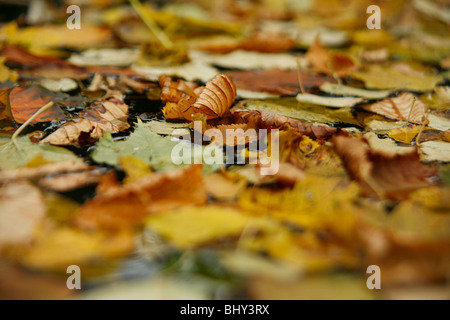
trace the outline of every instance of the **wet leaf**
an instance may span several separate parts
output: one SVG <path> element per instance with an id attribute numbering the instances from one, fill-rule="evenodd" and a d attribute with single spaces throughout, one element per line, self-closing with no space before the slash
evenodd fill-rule
<path id="1" fill-rule="evenodd" d="M 128 115 L 128 106 L 124 101 L 122 95 L 117 95 L 106 99 L 95 104 L 87 108 L 80 113 L 79 117 L 67 122 L 56 131 L 48 136 L 40 142 L 41 144 L 68 145 L 85 142 L 91 140 L 96 140 L 103 136 L 106 132 L 111 133 L 116 133 L 128 129 L 129 125 L 127 121 Z"/>

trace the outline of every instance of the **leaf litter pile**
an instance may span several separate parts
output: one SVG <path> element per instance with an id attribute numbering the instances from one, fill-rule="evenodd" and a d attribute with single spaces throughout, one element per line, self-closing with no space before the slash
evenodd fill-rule
<path id="1" fill-rule="evenodd" d="M 449 5 L 448 1 L 363 1 L 359 0 L 293 1 L 246 0 L 145 2 L 112 0 L 108 1 L 67 1 L 81 6 L 81 29 L 68 29 L 66 7 L 52 3 L 27 8 L 2 4 L 0 46 L 0 297 L 6 299 L 139 299 L 449 299 L 450 259 L 450 71 Z M 67 267 L 80 266 L 82 290 L 67 290 Z M 368 29 L 366 8 L 376 3 L 381 9 L 381 29 Z M 366 284 L 369 265 L 380 266 L 381 290 L 369 290 Z M 278 148 L 278 171 L 272 175 L 262 175 L 265 161 Z M 232 164 L 223 165 L 201 159 L 214 147 L 216 159 L 232 158 Z M 192 165 L 173 161 L 172 152 L 180 147 Z M 14 20 L 4 12 L 20 7 L 24 14 Z M 181 143 L 172 136 L 190 140 L 199 135 L 204 143 Z M 228 136 L 228 128 L 240 133 L 230 141 L 216 138 Z M 262 139 L 267 148 L 252 149 L 248 146 Z M 245 135 L 250 130 L 268 134 Z"/>

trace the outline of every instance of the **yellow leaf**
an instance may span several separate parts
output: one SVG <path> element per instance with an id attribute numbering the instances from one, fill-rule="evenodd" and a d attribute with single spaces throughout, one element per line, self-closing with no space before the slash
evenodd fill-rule
<path id="1" fill-rule="evenodd" d="M 130 156 L 125 156 L 119 157 L 119 161 L 120 165 L 125 172 L 127 176 L 124 183 L 128 183 L 136 181 L 148 174 L 152 173 L 152 171 L 147 163 L 140 159 L 132 155 L 128 155 Z"/>
<path id="2" fill-rule="evenodd" d="M 128 232 L 117 233 L 113 235 L 106 235 L 99 233 L 87 233 L 67 227 L 63 227 L 49 232 L 44 229 L 32 247 L 28 248 L 22 256 L 18 258 L 21 263 L 34 269 L 52 270 L 65 273 L 67 267 L 71 265 L 86 266 L 91 262 L 100 259 L 105 259 L 119 257 L 128 253 L 134 248 L 133 235 Z"/>
<path id="3" fill-rule="evenodd" d="M 378 65 L 374 64 L 369 66 L 365 71 L 357 72 L 351 76 L 362 81 L 363 81 L 368 89 L 388 89 L 397 90 L 402 89 L 420 92 L 423 92 L 433 90 L 436 85 L 442 81 L 442 77 L 434 74 L 413 75 L 401 70 L 387 66 Z"/>
<path id="4" fill-rule="evenodd" d="M 406 126 L 408 127 L 397 128 L 392 130 L 388 133 L 389 137 L 399 142 L 407 143 L 408 144 L 412 142 L 419 133 L 421 131 L 421 127 L 419 126 Z"/>
<path id="5" fill-rule="evenodd" d="M 229 208 L 224 208 L 216 206 L 211 206 L 207 207 L 188 207 L 173 211 L 158 214 L 150 216 L 146 219 L 146 226 L 154 231 L 177 247 L 182 249 L 186 249 L 206 244 L 210 242 L 237 238 L 244 232 L 252 234 L 256 233 L 263 226 L 260 220 L 247 216 L 237 210 Z"/>

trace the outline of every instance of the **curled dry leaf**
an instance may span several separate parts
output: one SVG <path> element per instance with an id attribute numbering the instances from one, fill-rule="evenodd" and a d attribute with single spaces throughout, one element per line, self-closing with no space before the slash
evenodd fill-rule
<path id="1" fill-rule="evenodd" d="M 128 129 L 129 125 L 127 121 L 128 113 L 128 106 L 124 101 L 122 95 L 117 95 L 108 98 L 88 108 L 81 113 L 78 118 L 72 120 L 66 123 L 39 143 L 44 144 L 48 143 L 54 145 L 69 145 L 79 143 L 84 143 L 83 139 L 88 140 L 97 140 L 106 132 L 116 133 Z"/>
<path id="2" fill-rule="evenodd" d="M 436 169 L 427 167 L 421 164 L 420 157 L 417 148 L 408 153 L 398 154 L 388 154 L 383 152 L 370 149 L 367 141 L 363 138 L 359 138 L 340 135 L 333 138 L 333 143 L 336 153 L 341 157 L 343 164 L 351 178 L 359 183 L 365 196 L 375 196 L 386 197 L 391 199 L 400 200 L 407 198 L 410 192 L 432 185 L 429 179 L 437 175 Z"/>
<path id="3" fill-rule="evenodd" d="M 216 76 L 213 80 L 207 83 L 205 87 L 198 87 L 195 83 L 178 80 L 178 82 L 173 82 L 169 76 L 163 74 L 159 78 L 160 86 L 162 87 L 161 98 L 166 104 L 163 110 L 164 117 L 168 119 L 184 118 L 188 120 L 192 120 L 192 116 L 197 113 L 205 115 L 210 119 L 221 117 L 228 111 L 234 102 L 236 97 L 236 87 L 231 79 L 225 75 L 221 74 Z"/>
<path id="4" fill-rule="evenodd" d="M 417 124 L 426 124 L 428 123 L 425 119 L 426 114 L 429 107 L 419 99 L 412 94 L 408 92 L 403 92 L 398 96 L 394 98 L 387 98 L 379 102 L 369 105 L 362 107 L 366 110 L 394 119 L 406 121 Z"/>
<path id="5" fill-rule="evenodd" d="M 328 139 L 338 132 L 337 131 L 340 129 L 327 126 L 328 125 L 317 125 L 308 123 L 304 123 L 298 120 L 292 119 L 291 118 L 264 111 L 235 111 L 232 116 L 238 121 L 242 120 L 247 123 L 252 123 L 254 126 L 269 129 L 292 129 L 300 133 L 308 136 L 314 139 Z"/>
<path id="6" fill-rule="evenodd" d="M 81 227 L 89 229 L 105 228 L 115 230 L 140 224 L 146 215 L 159 211 L 172 209 L 182 205 L 198 205 L 206 203 L 206 192 L 203 184 L 202 173 L 202 166 L 195 165 L 184 169 L 177 169 L 162 173 L 153 173 L 145 176 L 138 180 L 122 186 L 113 178 L 107 176 L 98 187 L 96 196 L 85 204 L 77 214 L 76 223 Z"/>
<path id="7" fill-rule="evenodd" d="M 339 77 L 344 77 L 356 71 L 357 67 L 352 59 L 345 55 L 334 53 L 329 52 L 322 46 L 320 42 L 319 37 L 317 37 L 314 43 L 309 49 L 305 56 L 309 61 L 314 70 L 319 73 L 324 73 L 332 76 L 336 75 Z"/>

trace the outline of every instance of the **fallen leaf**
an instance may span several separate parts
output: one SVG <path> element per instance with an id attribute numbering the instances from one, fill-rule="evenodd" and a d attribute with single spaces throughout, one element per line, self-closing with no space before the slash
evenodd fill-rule
<path id="1" fill-rule="evenodd" d="M 338 131 L 336 128 L 331 127 L 324 125 L 307 123 L 270 112 L 262 111 L 258 111 L 236 111 L 233 113 L 233 117 L 242 119 L 248 123 L 257 124 L 263 128 L 267 127 L 277 129 L 292 129 L 300 133 L 315 139 L 328 139 Z"/>
<path id="2" fill-rule="evenodd" d="M 403 92 L 398 96 L 394 98 L 388 98 L 384 100 L 370 105 L 364 106 L 362 108 L 369 111 L 394 119 L 406 121 L 417 124 L 426 124 L 425 118 L 428 108 L 422 101 L 417 98 L 412 94 L 407 92 Z"/>
<path id="3" fill-rule="evenodd" d="M 356 126 L 360 126 L 359 121 L 354 116 L 351 111 L 351 108 L 340 108 L 336 109 L 319 107 L 315 105 L 299 102 L 293 97 L 286 98 L 258 100 L 248 100 L 243 102 L 242 105 L 247 110 L 265 111 L 269 114 L 275 114 L 299 120 L 302 122 L 326 124 L 335 123 L 342 123 L 351 124 Z"/>
<path id="4" fill-rule="evenodd" d="M 68 62 L 67 61 L 52 57 L 32 54 L 24 48 L 16 45 L 5 45 L 2 50 L 1 53 L 9 63 L 21 65 L 24 68 L 19 71 L 21 75 L 55 79 L 68 78 L 80 80 L 85 79 L 89 76 L 85 70 Z"/>
<path id="5" fill-rule="evenodd" d="M 27 182 L 17 182 L 4 185 L 0 197 L 0 202 L 2 209 L 0 215 L 0 249 L 7 245 L 13 245 L 28 244 L 33 238 L 37 228 L 44 221 L 46 214 L 46 208 L 44 198 L 39 189 Z"/>
<path id="6" fill-rule="evenodd" d="M 74 54 L 67 60 L 75 65 L 83 67 L 91 66 L 100 67 L 129 67 L 137 60 L 139 53 L 139 49 L 129 48 L 112 49 L 110 48 L 105 48 L 101 49 L 89 49 L 84 51 L 79 54 Z"/>
<path id="7" fill-rule="evenodd" d="M 352 87 L 340 84 L 336 84 L 325 82 L 320 86 L 320 90 L 327 93 L 331 94 L 340 95 L 346 95 L 360 97 L 373 100 L 387 98 L 392 92 L 388 90 L 382 90 L 384 91 L 379 90 L 375 91 L 376 90 L 367 90 L 359 88 Z"/>
<path id="8" fill-rule="evenodd" d="M 15 120 L 19 123 L 24 123 L 41 108 L 51 101 L 64 103 L 64 99 L 68 98 L 65 96 L 58 96 L 58 95 L 46 90 L 39 86 L 33 86 L 29 87 L 17 87 L 12 90 L 10 94 L 10 105 Z M 68 117 L 60 107 L 54 104 L 49 110 L 44 112 L 36 118 L 35 117 L 34 122 L 45 122 L 54 120 L 58 121 L 68 119 Z"/>
<path id="9" fill-rule="evenodd" d="M 299 76 L 297 71 L 293 71 L 277 69 L 266 69 L 268 70 L 256 71 L 235 71 L 227 72 L 227 74 L 235 83 L 238 90 L 244 90 L 254 92 L 263 92 L 280 95 L 294 95 L 300 92 Z M 328 81 L 333 81 L 332 78 L 326 76 L 316 75 L 310 73 L 302 72 L 300 76 L 305 89 L 317 87 Z"/>
<path id="10" fill-rule="evenodd" d="M 104 229 L 115 230 L 132 226 L 140 225 L 145 217 L 150 214 L 172 209 L 180 206 L 189 205 L 200 205 L 206 203 L 206 192 L 203 185 L 202 176 L 202 170 L 201 166 L 192 166 L 185 169 L 178 169 L 169 171 L 165 173 L 154 173 L 144 176 L 140 179 L 122 186 L 118 185 L 117 182 L 109 183 L 105 185 L 100 184 L 96 196 L 85 203 L 75 217 L 76 222 L 80 227 L 88 229 Z"/>
<path id="11" fill-rule="evenodd" d="M 277 33 L 263 32 L 257 32 L 252 34 L 246 39 L 241 42 L 240 46 L 243 50 L 254 51 L 265 53 L 276 53 L 288 51 L 295 47 L 295 40 L 285 35 Z"/>
<path id="12" fill-rule="evenodd" d="M 395 140 L 400 142 L 409 144 L 410 143 L 414 140 L 421 130 L 421 126 L 406 126 L 408 127 L 403 127 L 394 129 L 388 132 L 389 137 Z"/>
<path id="13" fill-rule="evenodd" d="M 25 166 L 34 159 L 40 157 L 48 163 L 54 163 L 68 161 L 76 161 L 74 162 L 82 161 L 74 153 L 66 149 L 54 146 L 40 145 L 31 142 L 29 138 L 27 136 L 18 138 L 13 144 L 9 140 L 2 145 L 0 142 L 0 169 L 5 170 L 20 168 Z"/>
<path id="14" fill-rule="evenodd" d="M 450 162 L 450 143 L 443 141 L 428 141 L 426 142 L 420 143 L 420 150 L 423 155 L 424 161 L 435 161 Z"/>
<path id="15" fill-rule="evenodd" d="M 214 173 L 203 177 L 205 187 L 207 194 L 220 201 L 232 201 L 244 190 L 247 185 L 247 181 L 242 179 L 238 179 L 234 178 L 230 175 L 224 172 L 220 172 L 218 173 Z"/>
<path id="16" fill-rule="evenodd" d="M 223 241 L 231 238 L 237 239 L 244 231 L 251 234 L 259 231 L 261 227 L 256 219 L 252 219 L 242 213 L 238 210 L 230 208 L 224 208 L 216 206 L 208 206 L 210 207 L 184 208 L 173 211 L 156 214 L 148 217 L 145 222 L 146 227 L 151 229 L 177 247 L 181 249 L 187 249 L 196 247 L 213 242 Z"/>
<path id="17" fill-rule="evenodd" d="M 194 114 L 201 114 L 206 115 L 208 119 L 212 119 L 221 117 L 227 112 L 234 102 L 236 97 L 236 88 L 233 82 L 226 75 L 220 74 L 215 77 L 212 81 L 208 82 L 204 88 L 199 88 L 194 84 L 185 82 L 180 80 L 176 83 L 172 82 L 170 77 L 164 75 L 160 77 L 160 82 L 162 89 L 161 96 L 163 101 L 168 102 L 163 111 L 164 116 L 168 119 L 184 118 L 191 121 Z"/>
<path id="18" fill-rule="evenodd" d="M 336 152 L 341 158 L 346 169 L 351 178 L 360 184 L 363 194 L 367 196 L 376 195 L 393 199 L 403 199 L 407 198 L 409 193 L 421 188 L 430 186 L 431 182 L 427 180 L 437 175 L 436 169 L 426 167 L 420 163 L 420 155 L 416 149 L 411 152 L 402 154 L 389 154 L 379 151 L 371 150 L 365 140 L 360 138 L 340 136 L 336 136 L 333 140 L 333 144 Z"/>
<path id="19" fill-rule="evenodd" d="M 331 53 L 324 48 L 321 44 L 318 35 L 313 45 L 309 49 L 305 55 L 309 62 L 312 66 L 314 71 L 318 73 L 324 73 L 332 76 L 335 75 L 339 77 L 344 77 L 356 71 L 357 67 L 353 60 L 347 56 L 342 54 Z"/>
<path id="20" fill-rule="evenodd" d="M 65 123 L 57 130 L 48 136 L 40 142 L 41 144 L 68 145 L 79 143 L 81 144 L 85 141 L 96 140 L 103 136 L 105 132 L 116 133 L 128 129 L 129 125 L 127 121 L 128 115 L 128 106 L 124 101 L 122 95 L 117 95 L 98 102 L 94 105 L 87 108 L 80 113 L 79 117 Z"/>
<path id="21" fill-rule="evenodd" d="M 401 89 L 414 91 L 417 92 L 424 92 L 433 90 L 436 85 L 442 81 L 442 77 L 436 75 L 430 74 L 423 76 L 415 76 L 402 71 L 388 66 L 384 66 L 376 64 L 368 66 L 365 71 L 362 71 L 352 74 L 352 77 L 363 81 L 368 89 L 380 89 L 397 90 Z"/>
<path id="22" fill-rule="evenodd" d="M 68 266 L 75 265 L 80 266 L 81 270 L 85 270 L 85 274 L 88 274 L 88 267 L 96 263 L 110 259 L 122 257 L 131 252 L 134 248 L 133 235 L 129 232 L 119 232 L 113 235 L 100 233 L 89 233 L 68 227 L 62 227 L 51 230 L 47 230 L 40 233 L 31 247 L 25 248 L 20 257 L 15 258 L 23 265 L 34 270 L 43 270 L 66 273 Z"/>
<path id="23" fill-rule="evenodd" d="M 231 69 L 250 70 L 267 69 L 296 70 L 298 66 L 297 62 L 297 58 L 295 55 L 286 53 L 261 53 L 238 50 L 228 54 L 209 54 L 202 52 L 190 52 L 190 58 L 194 60 L 199 60 L 209 64 L 224 68 Z"/>
<path id="24" fill-rule="evenodd" d="M 335 108 L 339 108 L 352 107 L 365 101 L 363 98 L 345 97 L 327 97 L 306 93 L 296 95 L 296 99 L 301 102 L 330 107 Z"/>
<path id="25" fill-rule="evenodd" d="M 6 57 L 4 57 L 0 56 L 0 83 L 7 81 L 15 82 L 17 81 L 19 77 L 16 71 L 13 71 L 11 70 L 7 67 L 4 64 L 6 60 Z"/>
<path id="26" fill-rule="evenodd" d="M 144 124 L 139 120 L 136 129 L 126 140 L 120 141 L 114 141 L 112 137 L 109 133 L 105 134 L 99 141 L 91 154 L 91 158 L 98 163 L 103 163 L 114 166 L 120 165 L 120 157 L 133 156 L 143 161 L 150 166 L 153 170 L 163 171 L 185 166 L 183 161 L 188 160 L 189 164 L 194 163 L 205 163 L 203 169 L 207 172 L 214 172 L 220 168 L 220 164 L 207 165 L 203 159 L 204 149 L 200 146 L 196 147 L 190 143 L 183 143 L 182 141 L 172 140 L 172 137 L 162 137 L 152 131 Z M 176 148 L 179 150 L 176 156 L 183 157 L 182 162 L 178 164 L 174 162 L 174 157 L 173 153 Z"/>

